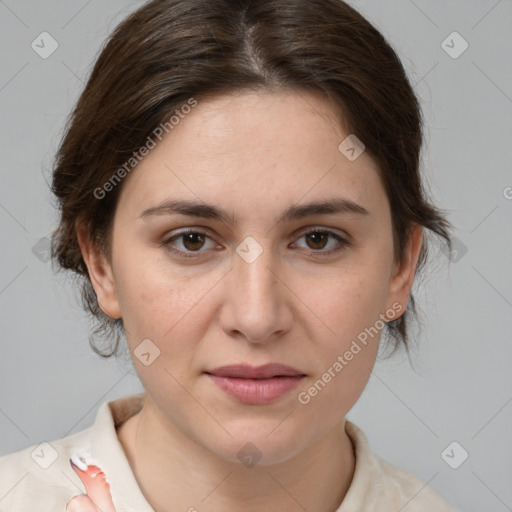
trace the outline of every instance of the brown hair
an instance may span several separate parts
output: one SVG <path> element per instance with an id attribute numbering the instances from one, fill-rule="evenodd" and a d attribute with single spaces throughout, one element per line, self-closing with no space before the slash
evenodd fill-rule
<path id="1" fill-rule="evenodd" d="M 100 309 L 78 244 L 76 230 L 77 222 L 83 223 L 92 239 L 109 257 L 111 232 L 121 182 L 99 198 L 97 192 L 146 142 L 155 129 L 192 98 L 200 99 L 210 95 L 247 90 L 273 90 L 316 91 L 329 99 L 343 114 L 343 126 L 359 138 L 378 165 L 391 208 L 395 261 L 401 262 L 413 223 L 418 223 L 442 239 L 451 250 L 450 223 L 428 200 L 421 180 L 419 165 L 422 142 L 422 117 L 419 104 L 397 55 L 378 30 L 350 6 L 340 0 L 155 0 L 147 3 L 124 20 L 105 43 L 82 94 L 68 119 L 54 165 L 52 188 L 61 212 L 60 224 L 52 236 L 52 257 L 62 269 L 72 270 L 81 280 L 83 305 L 97 322 L 93 334 L 103 334 L 115 342 L 109 353 L 100 352 L 89 337 L 92 349 L 104 358 L 116 354 L 123 331 L 122 321 L 109 318 Z M 406 311 L 399 318 L 386 324 L 384 332 L 394 343 L 394 350 L 401 342 L 408 351 L 407 327 L 409 316 L 418 314 L 412 293 Z M 427 238 L 425 233 L 416 273 L 423 267 L 427 257 Z"/>

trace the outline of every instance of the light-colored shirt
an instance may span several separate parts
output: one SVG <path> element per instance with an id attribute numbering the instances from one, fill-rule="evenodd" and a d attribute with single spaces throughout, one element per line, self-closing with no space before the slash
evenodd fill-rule
<path id="1" fill-rule="evenodd" d="M 44 442 L 4 456 L 0 458 L 0 512 L 50 512 L 65 511 L 67 503 L 76 495 L 87 493 L 84 485 L 71 466 L 69 460 L 73 455 L 81 456 L 88 465 L 97 465 L 105 474 L 117 512 L 154 512 L 141 491 L 117 436 L 116 428 L 128 418 L 137 413 L 143 406 L 143 393 L 121 397 L 113 401 L 102 403 L 98 410 L 94 424 L 88 428 L 72 435 L 49 442 Z M 352 422 L 345 420 L 344 427 L 354 446 L 356 464 L 352 482 L 344 499 L 337 512 L 457 512 L 452 507 L 416 477 L 388 463 L 373 453 L 363 432 Z"/>

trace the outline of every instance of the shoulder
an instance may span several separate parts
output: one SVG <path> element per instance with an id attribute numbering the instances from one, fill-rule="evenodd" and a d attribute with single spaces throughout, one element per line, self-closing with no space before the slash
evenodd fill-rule
<path id="1" fill-rule="evenodd" d="M 85 492 L 84 486 L 70 465 L 69 460 L 72 455 L 78 451 L 87 450 L 89 446 L 91 427 L 70 436 L 50 441 L 46 441 L 0 457 L 0 512 L 31 512 L 35 510 L 42 512 L 49 512 L 57 510 L 65 511 L 67 502 L 76 495 Z"/>
<path id="2" fill-rule="evenodd" d="M 380 484 L 382 485 L 383 494 L 388 497 L 390 503 L 394 502 L 401 507 L 406 507 L 407 512 L 429 512 L 433 510 L 437 512 L 457 512 L 443 498 L 436 493 L 425 483 L 413 475 L 389 463 L 377 456 L 374 456 L 377 460 L 375 473 L 379 475 Z"/>
<path id="3" fill-rule="evenodd" d="M 387 462 L 372 452 L 365 434 L 354 424 L 347 420 L 345 428 L 353 443 L 356 455 L 356 466 L 352 484 L 339 511 L 360 510 L 349 508 L 353 505 L 357 506 L 366 511 L 391 510 L 407 510 L 407 512 L 458 512 L 454 508 L 417 477 Z M 346 501 L 348 503 L 347 508 L 343 508 Z"/>

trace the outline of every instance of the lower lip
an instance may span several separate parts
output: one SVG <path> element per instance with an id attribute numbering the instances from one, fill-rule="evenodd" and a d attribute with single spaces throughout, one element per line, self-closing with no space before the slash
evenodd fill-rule
<path id="1" fill-rule="evenodd" d="M 267 404 L 275 400 L 289 392 L 296 387 L 303 377 L 299 375 L 295 376 L 287 376 L 264 379 L 250 379 L 223 377 L 210 374 L 207 374 L 213 381 L 218 386 L 228 394 L 243 403 L 255 405 Z"/>

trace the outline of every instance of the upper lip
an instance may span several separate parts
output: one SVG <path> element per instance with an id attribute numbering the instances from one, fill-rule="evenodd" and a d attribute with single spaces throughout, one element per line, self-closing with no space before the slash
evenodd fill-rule
<path id="1" fill-rule="evenodd" d="M 301 376 L 305 374 L 292 367 L 278 363 L 269 363 L 264 365 L 256 367 L 244 364 L 229 365 L 216 368 L 206 372 L 206 373 L 218 376 L 238 378 L 251 378 L 255 379 L 260 378 L 270 378 L 280 376 Z"/>

